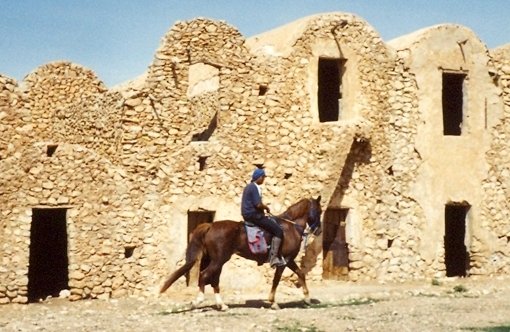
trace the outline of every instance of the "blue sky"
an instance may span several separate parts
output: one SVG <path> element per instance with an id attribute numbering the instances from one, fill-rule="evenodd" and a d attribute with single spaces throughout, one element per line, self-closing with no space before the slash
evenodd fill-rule
<path id="1" fill-rule="evenodd" d="M 184 21 L 199 17 L 223 20 L 236 27 L 246 38 L 309 15 L 335 11 L 353 13 L 364 19 L 379 32 L 382 38 L 386 41 L 435 24 L 446 23 L 460 24 L 472 29 L 490 49 L 510 43 L 510 0 L 178 0 L 0 0 L 0 73 L 20 81 L 36 68 L 49 62 L 61 60 L 71 61 L 93 70 L 106 85 L 110 87 L 136 77 L 147 70 L 164 34 L 179 20 Z"/>

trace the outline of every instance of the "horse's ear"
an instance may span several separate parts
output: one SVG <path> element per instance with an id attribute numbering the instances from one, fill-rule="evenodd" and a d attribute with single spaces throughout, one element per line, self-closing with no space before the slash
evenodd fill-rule
<path id="1" fill-rule="evenodd" d="M 317 200 L 318 203 L 320 203 L 321 197 L 321 195 L 319 195 L 316 200 Z"/>

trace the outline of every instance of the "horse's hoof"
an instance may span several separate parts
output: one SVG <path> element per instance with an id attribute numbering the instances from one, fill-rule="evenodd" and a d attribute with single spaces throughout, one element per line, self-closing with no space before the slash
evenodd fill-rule
<path id="1" fill-rule="evenodd" d="M 275 302 L 273 302 L 271 306 L 271 309 L 275 310 L 279 310 L 281 309 L 279 305 Z"/>
<path id="2" fill-rule="evenodd" d="M 303 300 L 306 306 L 307 304 L 308 306 L 312 305 L 312 302 L 310 298 L 306 298 Z"/>
<path id="3" fill-rule="evenodd" d="M 222 303 L 221 305 L 217 305 L 218 309 L 218 310 L 223 311 L 225 311 L 229 309 L 228 305 Z"/>
<path id="4" fill-rule="evenodd" d="M 194 309 L 195 309 L 199 308 L 200 304 L 204 303 L 202 302 L 204 301 L 195 301 L 197 300 L 191 302 L 191 308 Z"/>

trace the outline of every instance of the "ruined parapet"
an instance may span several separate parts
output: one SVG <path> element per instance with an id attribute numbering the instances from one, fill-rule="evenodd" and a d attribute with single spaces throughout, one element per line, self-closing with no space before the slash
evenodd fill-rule
<path id="1" fill-rule="evenodd" d="M 84 145 L 111 158 L 117 158 L 120 135 L 120 112 L 119 103 L 121 99 L 119 94 L 109 93 L 104 85 L 92 71 L 70 62 L 53 62 L 40 67 L 25 78 L 24 87 L 27 100 L 27 108 L 30 112 L 33 130 L 30 134 L 33 140 L 71 143 Z"/>
<path id="2" fill-rule="evenodd" d="M 26 135 L 33 130 L 30 121 L 29 113 L 24 107 L 24 101 L 23 94 L 18 84 L 15 80 L 5 76 L 0 75 L 0 160 L 5 158 L 19 149 L 26 140 Z"/>
<path id="3" fill-rule="evenodd" d="M 206 19 L 197 19 L 187 22 L 177 22 L 163 39 L 148 72 L 147 83 L 151 99 L 163 125 L 168 124 L 168 129 L 179 146 L 186 145 L 192 140 L 194 136 L 207 128 L 213 116 L 221 109 L 228 107 L 227 100 L 222 99 L 222 88 L 233 87 L 237 84 L 244 85 L 243 78 L 247 73 L 246 65 L 249 60 L 244 45 L 244 39 L 237 30 L 225 23 Z"/>

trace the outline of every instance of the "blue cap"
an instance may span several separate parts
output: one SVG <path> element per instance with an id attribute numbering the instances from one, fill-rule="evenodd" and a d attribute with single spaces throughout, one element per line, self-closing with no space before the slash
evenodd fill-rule
<path id="1" fill-rule="evenodd" d="M 264 170 L 260 168 L 258 168 L 254 170 L 252 177 L 252 181 L 255 181 L 262 176 L 264 176 L 266 175 Z"/>

